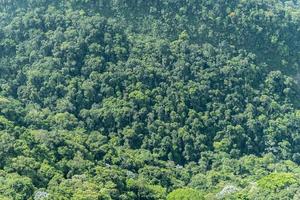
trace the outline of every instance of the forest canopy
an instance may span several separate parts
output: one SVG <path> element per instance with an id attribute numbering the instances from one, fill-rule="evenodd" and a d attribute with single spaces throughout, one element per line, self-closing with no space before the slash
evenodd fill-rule
<path id="1" fill-rule="evenodd" d="M 0 199 L 7 200 L 197 200 L 207 199 L 262 200 L 300 199 L 300 98 L 300 1 L 278 0 L 112 0 L 1 0 L 0 7 Z"/>

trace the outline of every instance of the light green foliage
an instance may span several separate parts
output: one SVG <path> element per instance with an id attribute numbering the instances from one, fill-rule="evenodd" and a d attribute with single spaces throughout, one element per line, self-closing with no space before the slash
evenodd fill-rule
<path id="1" fill-rule="evenodd" d="M 189 188 L 186 188 L 182 189 L 177 189 L 173 191 L 167 196 L 167 200 L 200 200 L 204 199 L 203 194 L 202 194 L 198 191 L 194 189 Z"/>
<path id="2" fill-rule="evenodd" d="M 291 173 L 273 173 L 266 176 L 264 177 L 259 180 L 258 181 L 258 186 L 264 189 L 273 190 L 279 190 L 292 184 L 297 183 L 297 181 L 295 175 Z"/>
<path id="3" fill-rule="evenodd" d="M 34 187 L 32 183 L 31 179 L 25 176 L 21 176 L 15 173 L 6 173 L 2 171 L 1 170 L 0 179 L 0 187 L 1 195 L 4 195 L 3 199 L 8 198 L 6 199 L 26 200 L 30 198 L 33 195 Z"/>
<path id="4" fill-rule="evenodd" d="M 13 123 L 3 116 L 0 116 L 0 129 L 3 130 L 9 128 L 13 126 Z"/>
<path id="5" fill-rule="evenodd" d="M 300 17 L 299 1 L 273 0 L 188 0 L 111 0 L 0 0 L 0 171 L 0 199 L 27 200 L 113 200 L 218 199 L 299 199 L 300 152 L 300 106 L 299 101 Z"/>

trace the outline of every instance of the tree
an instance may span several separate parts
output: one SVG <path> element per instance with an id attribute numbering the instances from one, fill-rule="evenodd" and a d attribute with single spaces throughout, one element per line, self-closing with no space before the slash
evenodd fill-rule
<path id="1" fill-rule="evenodd" d="M 194 189 L 188 188 L 181 188 L 183 189 L 179 189 L 175 190 L 168 194 L 167 199 L 168 200 L 178 200 L 182 199 L 191 200 L 199 200 L 204 199 L 204 196 L 198 191 Z"/>

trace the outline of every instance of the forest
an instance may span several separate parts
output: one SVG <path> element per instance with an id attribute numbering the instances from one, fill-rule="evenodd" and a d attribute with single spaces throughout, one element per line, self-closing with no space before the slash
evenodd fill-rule
<path id="1" fill-rule="evenodd" d="M 0 0 L 0 200 L 300 200 L 300 6 L 300 1 L 271 0 Z"/>

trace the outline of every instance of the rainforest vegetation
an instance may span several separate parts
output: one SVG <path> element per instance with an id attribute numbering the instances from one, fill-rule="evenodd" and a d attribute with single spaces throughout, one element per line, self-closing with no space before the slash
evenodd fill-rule
<path id="1" fill-rule="evenodd" d="M 0 0 L 0 200 L 225 200 L 300 200 L 300 2 L 279 0 Z"/>

